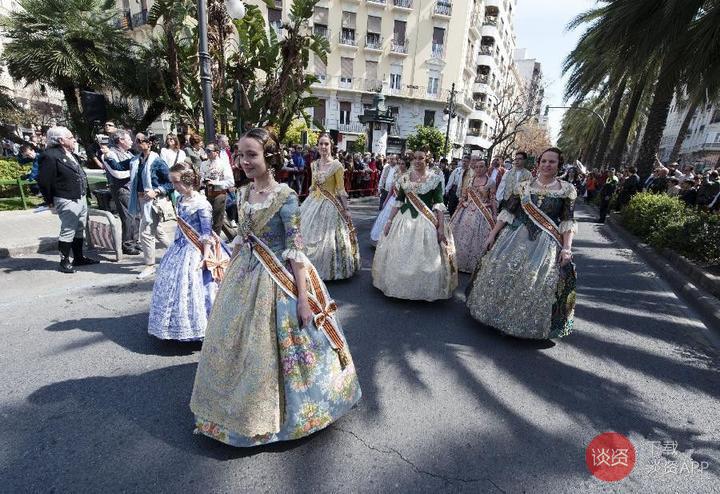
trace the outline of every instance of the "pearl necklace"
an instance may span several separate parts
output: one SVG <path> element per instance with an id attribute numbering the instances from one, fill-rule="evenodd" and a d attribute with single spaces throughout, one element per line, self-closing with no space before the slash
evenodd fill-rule
<path id="1" fill-rule="evenodd" d="M 276 185 L 275 183 L 271 183 L 271 184 L 261 189 L 258 189 L 254 182 L 251 187 L 251 190 L 261 195 L 269 192 Z"/>

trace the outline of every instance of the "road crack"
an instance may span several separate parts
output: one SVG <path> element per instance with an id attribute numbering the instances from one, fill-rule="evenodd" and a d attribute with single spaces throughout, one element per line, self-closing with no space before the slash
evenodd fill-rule
<path id="1" fill-rule="evenodd" d="M 334 425 L 333 428 L 334 429 L 352 436 L 359 442 L 368 449 L 386 455 L 394 455 L 413 469 L 416 473 L 429 476 L 440 480 L 448 484 L 459 482 L 466 484 L 481 482 L 488 482 L 500 492 L 506 494 L 506 492 L 501 488 L 491 479 L 486 477 L 480 478 L 467 478 L 444 475 L 425 470 L 419 467 L 399 451 L 393 448 L 383 449 L 376 447 L 369 443 L 353 431 Z"/>

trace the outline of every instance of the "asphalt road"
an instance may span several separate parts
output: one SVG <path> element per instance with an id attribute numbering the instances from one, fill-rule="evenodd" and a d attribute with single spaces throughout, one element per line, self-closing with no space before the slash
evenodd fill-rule
<path id="1" fill-rule="evenodd" d="M 57 257 L 40 255 L 0 261 L 1 300 L 0 459 L 0 492 L 537 492 L 720 492 L 719 328 L 709 328 L 645 263 L 613 239 L 605 227 L 588 222 L 588 210 L 579 210 L 580 230 L 575 243 L 579 278 L 575 333 L 555 343 L 534 343 L 504 337 L 468 317 L 464 305 L 465 275 L 452 301 L 417 303 L 387 299 L 371 286 L 371 251 L 367 239 L 376 208 L 361 205 L 353 206 L 362 244 L 363 271 L 352 280 L 327 284 L 340 307 L 340 314 L 365 394 L 359 406 L 328 429 L 303 440 L 247 450 L 235 449 L 192 434 L 192 417 L 188 405 L 200 346 L 160 343 L 145 333 L 152 281 L 135 281 L 139 260 L 102 264 L 70 277 L 55 271 Z M 590 476 L 585 463 L 585 449 L 595 435 L 609 430 L 627 435 L 637 450 L 637 466 L 623 482 L 607 483 Z M 663 457 L 657 442 L 668 441 Z"/>

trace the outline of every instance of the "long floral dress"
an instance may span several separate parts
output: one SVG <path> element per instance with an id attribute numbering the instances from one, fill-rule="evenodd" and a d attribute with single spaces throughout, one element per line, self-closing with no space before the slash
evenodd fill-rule
<path id="1" fill-rule="evenodd" d="M 229 445 L 246 447 L 304 437 L 324 428 L 347 412 L 361 398 L 361 391 L 349 351 L 347 364 L 343 369 L 338 355 L 332 348 L 325 335 L 313 322 L 305 329 L 298 326 L 297 303 L 280 288 L 256 257 L 243 231 L 251 231 L 289 268 L 289 259 L 310 265 L 303 251 L 297 195 L 286 184 L 278 184 L 262 204 L 248 204 L 249 187 L 244 187 L 239 194 L 239 234 L 236 241 L 239 251 L 228 268 L 211 314 L 199 362 L 190 406 L 196 418 L 196 431 Z M 344 339 L 338 322 L 339 335 Z"/>
<path id="2" fill-rule="evenodd" d="M 309 195 L 300 208 L 301 228 L 305 244 L 305 252 L 323 280 L 345 279 L 353 276 L 360 267 L 360 256 L 355 234 L 349 227 L 335 205 L 322 193 L 321 188 L 336 197 L 347 197 L 344 182 L 344 169 L 340 162 L 335 159 L 327 170 L 321 172 L 318 161 L 312 162 L 312 183 Z"/>
<path id="3" fill-rule="evenodd" d="M 482 254 L 482 248 L 490 231 L 494 228 L 495 214 L 494 200 L 495 190 L 495 184 L 493 180 L 488 178 L 486 185 L 473 185 L 480 180 L 469 182 L 463 190 L 463 197 L 451 220 L 451 227 L 454 237 L 457 255 L 457 265 L 459 271 L 469 273 L 473 272 Z M 491 216 L 492 222 L 482 213 L 469 194 L 470 189 L 475 193 Z"/>
<path id="4" fill-rule="evenodd" d="M 561 248 L 551 236 L 535 224 L 522 207 L 522 201 L 532 201 L 556 226 L 560 234 L 576 230 L 574 207 L 577 194 L 573 185 L 562 180 L 560 190 L 546 191 L 534 186 L 532 181 L 525 181 L 518 185 L 497 219 L 508 223 L 499 233 L 494 245 L 480 260 L 469 288 L 467 306 L 473 318 L 504 333 L 522 338 L 535 339 L 546 339 L 566 336 L 572 331 L 575 301 L 575 267 L 571 262 L 562 268 L 558 262 L 558 255 Z"/>
<path id="5" fill-rule="evenodd" d="M 436 227 L 427 219 L 409 202 L 406 192 L 414 192 L 432 212 L 446 210 L 443 200 L 443 176 L 428 171 L 425 180 L 421 182 L 411 181 L 409 173 L 404 174 L 397 183 L 398 190 L 393 207 L 400 209 L 394 219 L 387 236 L 382 235 L 378 244 L 372 267 L 373 284 L 387 296 L 403 299 L 431 301 L 450 298 L 457 285 L 457 270 L 454 259 L 455 251 L 452 233 L 447 222 L 444 224 L 447 243 L 438 244 Z"/>
<path id="6" fill-rule="evenodd" d="M 218 287 L 211 274 L 207 269 L 198 269 L 204 254 L 177 228 L 174 241 L 163 257 L 158 269 L 151 300 L 148 333 L 160 339 L 186 341 L 203 339 L 208 318 Z M 204 197 L 195 191 L 190 198 L 181 197 L 177 206 L 177 214 L 196 231 L 201 242 L 211 241 L 212 237 L 212 207 Z"/>

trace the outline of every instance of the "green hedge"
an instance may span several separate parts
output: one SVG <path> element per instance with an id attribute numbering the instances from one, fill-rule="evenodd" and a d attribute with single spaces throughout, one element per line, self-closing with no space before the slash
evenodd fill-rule
<path id="1" fill-rule="evenodd" d="M 30 172 L 31 167 L 31 163 L 26 165 L 21 165 L 14 159 L 0 159 L 0 180 L 14 180 Z"/>
<path id="2" fill-rule="evenodd" d="M 704 263 L 720 263 L 720 215 L 701 211 L 688 207 L 677 198 L 661 194 L 640 193 L 635 195 L 622 213 L 623 224 L 628 230 L 653 246 L 659 248 L 668 248 L 690 259 Z"/>

